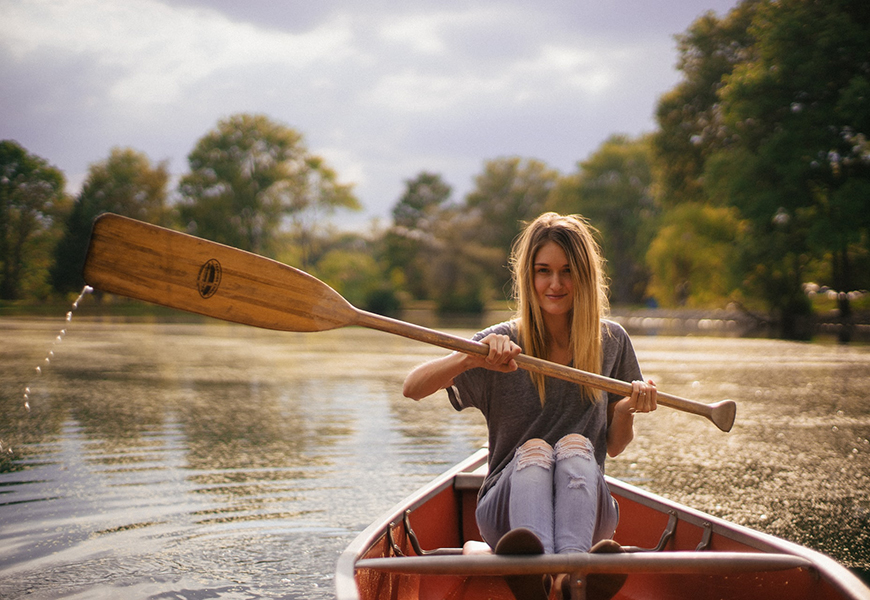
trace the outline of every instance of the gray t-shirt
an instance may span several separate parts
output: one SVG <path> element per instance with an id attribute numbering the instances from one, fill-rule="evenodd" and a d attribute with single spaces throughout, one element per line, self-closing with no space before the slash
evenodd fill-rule
<path id="1" fill-rule="evenodd" d="M 513 457 L 515 449 L 529 439 L 540 438 L 552 445 L 569 433 L 578 433 L 588 438 L 595 448 L 595 457 L 603 472 L 606 453 L 607 405 L 624 397 L 617 394 L 599 392 L 599 401 L 593 403 L 582 395 L 578 384 L 551 377 L 547 379 L 546 400 L 542 408 L 538 393 L 527 371 L 521 369 L 507 374 L 481 368 L 476 368 L 464 372 L 454 379 L 454 385 L 447 389 L 450 401 L 457 411 L 474 406 L 484 414 L 488 429 L 489 455 L 489 472 L 481 490 L 481 495 L 495 483 L 502 470 Z M 601 320 L 603 366 L 600 375 L 629 382 L 642 379 L 641 371 L 629 337 L 622 327 L 616 322 Z M 504 322 L 477 333 L 474 338 L 477 342 L 490 333 L 508 335 L 518 344 L 515 322 Z"/>

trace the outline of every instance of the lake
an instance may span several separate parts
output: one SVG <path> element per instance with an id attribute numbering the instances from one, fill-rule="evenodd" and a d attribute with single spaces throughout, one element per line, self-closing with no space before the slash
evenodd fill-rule
<path id="1" fill-rule="evenodd" d="M 480 447 L 487 437 L 479 413 L 452 411 L 444 392 L 418 403 L 401 397 L 401 381 L 413 366 L 444 351 L 387 334 L 354 328 L 311 334 L 273 332 L 207 320 L 178 322 L 76 316 L 69 324 L 62 319 L 0 318 L 0 598 L 144 598 L 165 599 L 332 598 L 334 565 L 343 548 L 374 519 L 412 491 Z M 705 419 L 664 408 L 636 419 L 637 438 L 621 456 L 608 460 L 607 473 L 689 506 L 826 552 L 867 578 L 870 562 L 870 347 L 737 338 L 634 336 L 634 342 L 645 374 L 670 393 L 708 403 L 730 397 L 739 404 L 733 431 L 723 434 Z M 471 330 L 450 330 L 467 337 Z"/>

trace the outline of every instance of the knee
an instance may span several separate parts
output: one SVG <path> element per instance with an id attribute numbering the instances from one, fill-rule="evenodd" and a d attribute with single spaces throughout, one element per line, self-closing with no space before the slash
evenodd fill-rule
<path id="1" fill-rule="evenodd" d="M 517 449 L 517 464 L 516 469 L 519 470 L 531 466 L 537 466 L 549 470 L 554 462 L 554 449 L 545 441 L 538 438 L 534 438 L 527 441 Z"/>
<path id="2" fill-rule="evenodd" d="M 590 441 L 585 437 L 579 434 L 570 434 L 557 441 L 554 453 L 557 464 L 556 470 L 567 477 L 567 487 L 573 489 L 584 489 L 591 490 L 597 476 L 598 466 L 594 456 L 594 448 Z"/>
<path id="3" fill-rule="evenodd" d="M 576 457 L 594 460 L 594 449 L 592 443 L 583 435 L 574 433 L 565 436 L 558 441 L 555 447 L 554 453 L 557 461 Z"/>

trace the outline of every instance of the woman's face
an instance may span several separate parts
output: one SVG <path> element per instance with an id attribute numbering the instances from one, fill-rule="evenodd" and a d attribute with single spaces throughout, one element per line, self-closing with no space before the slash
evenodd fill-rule
<path id="1" fill-rule="evenodd" d="M 543 312 L 553 315 L 562 315 L 567 314 L 572 310 L 574 292 L 570 265 L 563 249 L 555 242 L 549 241 L 538 250 L 533 261 L 534 286 L 538 302 Z"/>

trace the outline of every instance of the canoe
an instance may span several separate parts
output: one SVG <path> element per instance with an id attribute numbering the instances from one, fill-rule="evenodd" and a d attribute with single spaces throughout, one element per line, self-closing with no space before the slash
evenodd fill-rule
<path id="1" fill-rule="evenodd" d="M 335 581 L 337 600 L 452 600 L 475 599 L 510 600 L 514 598 L 504 576 L 570 573 L 574 582 L 573 593 L 581 598 L 587 573 L 621 573 L 629 575 L 616 600 L 666 599 L 717 600 L 730 598 L 772 600 L 820 600 L 837 599 L 870 600 L 870 588 L 846 568 L 823 553 L 714 517 L 609 477 L 607 482 L 620 507 L 620 520 L 614 539 L 627 549 L 624 554 L 584 554 L 521 556 L 461 554 L 464 543 L 481 539 L 474 519 L 476 496 L 486 472 L 487 450 L 483 448 L 401 502 L 362 532 L 341 555 L 336 566 Z"/>

